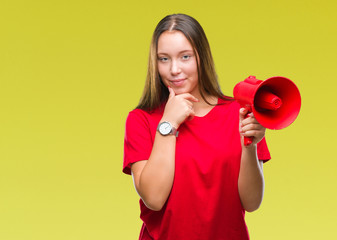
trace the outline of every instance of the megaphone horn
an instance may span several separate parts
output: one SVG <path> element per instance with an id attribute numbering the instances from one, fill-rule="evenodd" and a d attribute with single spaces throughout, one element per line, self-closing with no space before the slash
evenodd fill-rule
<path id="1" fill-rule="evenodd" d="M 257 79 L 253 76 L 250 76 L 243 81 L 238 83 L 234 88 L 233 92 L 234 98 L 242 107 L 247 108 L 249 112 L 253 112 L 256 119 L 261 125 L 267 128 L 277 130 L 287 127 L 295 121 L 299 113 L 301 105 L 301 98 L 300 93 L 296 85 L 288 78 L 278 76 L 276 77 L 272 77 L 263 81 Z M 252 143 L 252 138 L 246 138 L 245 136 L 244 143 L 246 146 Z"/>

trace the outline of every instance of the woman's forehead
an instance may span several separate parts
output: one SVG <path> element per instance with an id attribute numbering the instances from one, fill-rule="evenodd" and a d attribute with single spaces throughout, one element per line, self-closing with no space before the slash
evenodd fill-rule
<path id="1" fill-rule="evenodd" d="M 160 36 L 158 40 L 158 44 L 157 48 L 158 54 L 162 53 L 175 52 L 189 51 L 193 51 L 193 47 L 192 45 L 183 33 L 179 31 L 164 31 Z"/>

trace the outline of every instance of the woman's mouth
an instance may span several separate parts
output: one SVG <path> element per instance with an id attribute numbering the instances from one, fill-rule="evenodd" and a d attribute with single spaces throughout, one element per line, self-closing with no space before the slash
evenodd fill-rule
<path id="1" fill-rule="evenodd" d="M 178 87 L 184 84 L 184 83 L 186 79 L 186 78 L 182 79 L 169 80 L 172 85 Z"/>

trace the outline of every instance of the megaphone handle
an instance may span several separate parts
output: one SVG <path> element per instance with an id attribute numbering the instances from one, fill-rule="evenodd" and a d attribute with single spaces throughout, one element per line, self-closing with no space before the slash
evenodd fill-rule
<path id="1" fill-rule="evenodd" d="M 244 137 L 244 145 L 246 146 L 250 146 L 248 145 L 252 144 L 253 140 L 253 137 Z"/>
<path id="2" fill-rule="evenodd" d="M 253 137 L 246 137 L 245 135 L 244 140 L 244 146 L 250 146 L 248 145 L 252 144 L 253 140 Z M 252 111 L 250 110 L 252 109 L 245 107 L 248 111 L 245 117 L 246 118 L 248 118 L 248 114 Z"/>

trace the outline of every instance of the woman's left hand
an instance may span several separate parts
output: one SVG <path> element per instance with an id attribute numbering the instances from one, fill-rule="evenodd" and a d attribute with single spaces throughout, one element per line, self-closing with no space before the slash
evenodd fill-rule
<path id="1" fill-rule="evenodd" d="M 261 125 L 255 118 L 253 113 L 249 113 L 247 117 L 246 116 L 248 110 L 244 108 L 240 108 L 240 119 L 239 130 L 242 137 L 242 146 L 243 144 L 243 138 L 246 137 L 253 137 L 253 141 L 252 144 L 256 144 L 262 140 L 265 135 L 265 132 L 266 128 Z"/>

